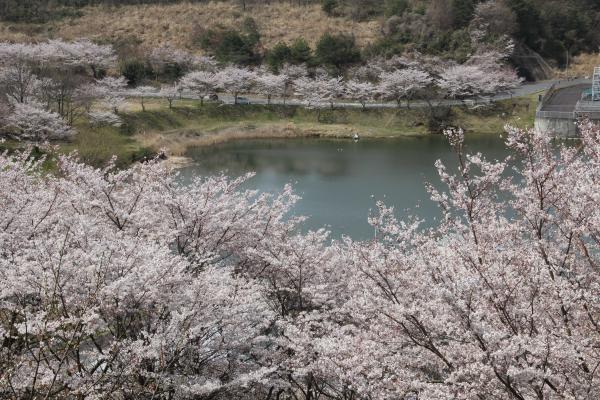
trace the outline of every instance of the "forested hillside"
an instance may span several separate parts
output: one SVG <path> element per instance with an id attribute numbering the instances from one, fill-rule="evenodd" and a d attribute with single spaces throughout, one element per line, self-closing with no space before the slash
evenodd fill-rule
<path id="1" fill-rule="evenodd" d="M 512 38 L 517 45 L 517 50 L 529 57 L 532 49 L 553 66 L 563 68 L 578 54 L 596 52 L 600 46 L 600 35 L 595 23 L 600 20 L 600 0 L 281 0 L 182 1 L 176 0 L 4 0 L 0 6 L 0 39 L 20 41 L 50 37 L 73 39 L 85 36 L 99 42 L 115 44 L 123 52 L 137 56 L 139 49 L 168 45 L 213 55 L 222 61 L 243 64 L 269 63 L 276 66 L 300 57 L 302 62 L 317 64 L 333 64 L 338 67 L 377 57 L 387 57 L 412 51 L 454 59 L 463 63 L 484 43 L 499 50 L 508 38 Z M 319 45 L 322 53 L 331 53 L 332 48 L 346 49 L 334 54 L 337 60 L 319 60 Z M 514 59 L 516 66 L 522 66 L 520 59 Z"/>

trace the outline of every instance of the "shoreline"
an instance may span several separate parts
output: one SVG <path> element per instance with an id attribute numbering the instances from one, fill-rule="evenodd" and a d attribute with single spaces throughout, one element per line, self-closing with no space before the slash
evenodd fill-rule
<path id="1" fill-rule="evenodd" d="M 167 157 L 163 162 L 169 167 L 175 169 L 183 168 L 194 164 L 194 160 L 187 155 L 188 150 L 195 148 L 205 148 L 231 142 L 276 139 L 335 139 L 353 141 L 353 134 L 358 132 L 357 128 L 344 132 L 329 132 L 310 129 L 259 130 L 245 131 L 229 128 L 224 131 L 207 135 L 203 135 L 188 131 L 175 134 L 161 135 L 145 135 L 146 145 L 148 140 L 157 140 L 156 136 L 161 137 L 162 149 L 166 150 Z M 408 133 L 388 134 L 378 134 L 368 133 L 360 136 L 360 141 L 379 140 L 393 140 L 405 138 L 421 138 L 442 136 L 441 134 L 413 132 Z M 477 133 L 472 132 L 470 135 L 484 136 L 502 134 L 489 132 Z M 175 153 L 168 146 L 169 142 L 175 145 Z"/>
<path id="2" fill-rule="evenodd" d="M 321 139 L 325 138 L 353 140 L 354 135 L 358 134 L 361 140 L 376 139 L 396 139 L 404 137 L 423 137 L 436 134 L 428 133 L 412 132 L 393 134 L 376 134 L 346 127 L 336 130 L 305 128 L 304 129 L 293 124 L 282 126 L 276 124 L 259 127 L 236 127 L 226 128 L 213 133 L 203 134 L 193 130 L 184 130 L 174 133 L 153 133 L 136 135 L 135 139 L 143 145 L 159 150 L 164 149 L 168 155 L 168 159 L 174 159 L 176 164 L 182 163 L 188 149 L 196 147 L 208 147 L 235 141 L 269 139 L 291 139 L 308 138 Z"/>
<path id="3" fill-rule="evenodd" d="M 116 155 L 121 167 L 154 156 L 162 150 L 171 159 L 170 164 L 178 167 L 190 163 L 186 158 L 189 148 L 213 146 L 236 140 L 303 138 L 323 138 L 351 140 L 357 133 L 362 140 L 373 139 L 391 139 L 407 137 L 421 138 L 439 135 L 428 131 L 439 132 L 442 126 L 431 126 L 430 116 L 420 110 L 409 109 L 371 110 L 367 111 L 339 109 L 323 111 L 320 118 L 311 110 L 296 108 L 245 106 L 216 106 L 208 103 L 202 107 L 193 102 L 186 102 L 169 110 L 162 101 L 153 101 L 146 104 L 147 110 L 122 113 L 123 123 L 122 127 L 104 126 L 92 126 L 85 120 L 77 121 L 76 128 L 78 132 L 73 141 L 62 146 L 64 151 L 78 151 L 82 159 L 94 166 L 102 166 Z M 461 127 L 470 135 L 500 134 L 507 123 L 520 127 L 533 126 L 533 112 L 537 98 L 526 97 L 509 101 L 500 102 L 489 107 L 474 110 L 466 107 L 457 107 L 447 110 L 445 126 Z"/>

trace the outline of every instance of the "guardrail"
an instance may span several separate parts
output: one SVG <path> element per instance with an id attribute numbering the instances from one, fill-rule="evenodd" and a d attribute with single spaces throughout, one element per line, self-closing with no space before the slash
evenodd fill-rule
<path id="1" fill-rule="evenodd" d="M 600 114 L 600 101 L 583 101 L 580 100 L 576 105 L 575 111 L 579 112 L 599 112 Z"/>
<path id="2" fill-rule="evenodd" d="M 537 111 L 536 114 L 536 118 L 542 118 L 563 119 L 575 119 L 576 117 L 576 113 L 572 112 L 549 111 Z"/>
<path id="3" fill-rule="evenodd" d="M 577 79 L 571 80 L 567 79 L 565 80 L 561 80 L 553 83 L 542 97 L 537 107 L 537 111 L 541 111 L 541 110 L 544 105 L 554 94 L 557 90 L 573 86 L 575 85 L 591 83 L 591 80 L 587 79 Z"/>
<path id="4" fill-rule="evenodd" d="M 556 82 L 551 85 L 541 99 L 536 110 L 536 118 L 567 119 L 571 119 L 575 120 L 581 116 L 588 116 L 591 118 L 595 119 L 600 117 L 600 109 L 589 109 L 583 105 L 583 109 L 580 110 L 580 105 L 581 101 L 578 102 L 573 111 L 547 110 L 547 108 L 551 108 L 554 106 L 547 106 L 546 110 L 542 111 L 545 105 L 558 90 L 578 84 L 587 83 L 589 80 L 583 80 L 565 80 Z M 559 108 L 562 106 L 557 106 L 555 108 Z"/>
<path id="5" fill-rule="evenodd" d="M 539 102 L 539 103 L 536 110 L 536 115 L 540 113 L 544 105 L 552 96 L 556 90 L 557 83 L 553 83 L 544 94 Z"/>
<path id="6" fill-rule="evenodd" d="M 541 100 L 540 104 L 544 104 L 545 102 L 551 98 L 557 89 L 557 82 L 553 83 L 543 96 Z"/>

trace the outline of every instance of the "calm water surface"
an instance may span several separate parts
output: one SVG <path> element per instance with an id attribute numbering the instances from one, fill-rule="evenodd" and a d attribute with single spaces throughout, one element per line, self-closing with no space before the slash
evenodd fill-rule
<path id="1" fill-rule="evenodd" d="M 439 181 L 434 164 L 437 159 L 441 159 L 450 167 L 456 167 L 456 159 L 444 137 L 438 136 L 425 137 L 389 139 L 364 139 L 356 143 L 350 140 L 312 139 L 288 139 L 237 141 L 211 147 L 191 149 L 188 155 L 194 159 L 194 164 L 182 170 L 182 179 L 186 180 L 199 175 L 213 175 L 223 171 L 232 176 L 237 176 L 253 171 L 257 175 L 247 183 L 247 187 L 269 192 L 277 192 L 287 183 L 292 183 L 296 192 L 302 196 L 294 211 L 298 214 L 309 216 L 305 229 L 314 229 L 325 226 L 331 230 L 335 238 L 344 234 L 358 240 L 372 238 L 373 230 L 367 223 L 367 217 L 378 199 L 394 207 L 399 218 L 412 214 L 423 218 L 431 225 L 440 214 L 436 206 L 430 199 L 425 189 L 425 183 L 429 182 L 439 186 Z M 466 144 L 470 152 L 481 152 L 489 159 L 503 159 L 508 153 L 500 136 L 476 135 L 467 138 Z"/>

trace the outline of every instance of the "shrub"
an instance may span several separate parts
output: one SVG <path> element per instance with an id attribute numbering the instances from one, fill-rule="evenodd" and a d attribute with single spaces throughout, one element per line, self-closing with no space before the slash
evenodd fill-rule
<path id="1" fill-rule="evenodd" d="M 260 58 L 255 49 L 259 39 L 256 32 L 252 33 L 250 28 L 252 23 L 247 20 L 244 28 L 250 34 L 243 34 L 234 30 L 222 28 L 210 29 L 199 33 L 199 41 L 202 48 L 216 57 L 219 62 L 246 65 L 254 64 L 258 62 Z"/>
<path id="2" fill-rule="evenodd" d="M 474 14 L 475 6 L 473 0 L 452 0 L 452 12 L 454 19 L 454 28 L 463 28 L 469 24 Z"/>
<path id="3" fill-rule="evenodd" d="M 361 60 L 360 52 L 356 45 L 354 37 L 344 34 L 333 35 L 326 32 L 320 39 L 316 47 L 315 54 L 319 63 L 329 67 L 333 67 L 339 71 L 345 67 L 356 63 Z"/>
<path id="4" fill-rule="evenodd" d="M 335 14 L 336 9 L 338 6 L 338 4 L 337 0 L 323 0 L 322 5 L 322 10 L 329 16 L 334 16 Z"/>
<path id="5" fill-rule="evenodd" d="M 246 17 L 242 24 L 242 31 L 245 35 L 244 39 L 248 44 L 252 46 L 256 46 L 260 41 L 261 36 L 256 21 L 251 17 Z"/>
<path id="6" fill-rule="evenodd" d="M 367 59 L 373 58 L 381 56 L 387 58 L 391 57 L 395 55 L 399 55 L 403 53 L 406 47 L 399 41 L 395 38 L 385 37 L 380 39 L 374 43 L 368 45 L 364 50 L 364 54 Z"/>
<path id="7" fill-rule="evenodd" d="M 286 43 L 280 42 L 273 47 L 267 54 L 266 61 L 273 72 L 278 72 L 280 67 L 286 63 L 291 61 L 291 49 Z"/>
<path id="8" fill-rule="evenodd" d="M 453 114 L 451 108 L 446 106 L 441 106 L 429 108 L 425 113 L 426 123 L 428 131 L 435 134 L 441 134 L 452 124 Z"/>
<path id="9" fill-rule="evenodd" d="M 310 47 L 306 41 L 302 38 L 297 38 L 292 44 L 290 48 L 290 62 L 294 64 L 304 64 L 302 63 L 310 64 L 312 59 L 312 51 Z"/>
<path id="10" fill-rule="evenodd" d="M 403 15 L 409 8 L 408 0 L 385 0 L 385 15 L 388 16 L 395 16 L 393 15 L 399 16 Z"/>
<path id="11" fill-rule="evenodd" d="M 382 0 L 346 0 L 344 3 L 345 8 L 344 10 L 344 14 L 350 17 L 354 21 L 367 21 L 376 18 L 380 17 L 384 11 L 385 5 Z"/>
<path id="12" fill-rule="evenodd" d="M 130 59 L 122 62 L 120 68 L 120 73 L 126 78 L 129 85 L 131 86 L 135 86 L 141 83 L 147 78 L 152 75 L 151 69 L 144 61 L 137 59 Z"/>

